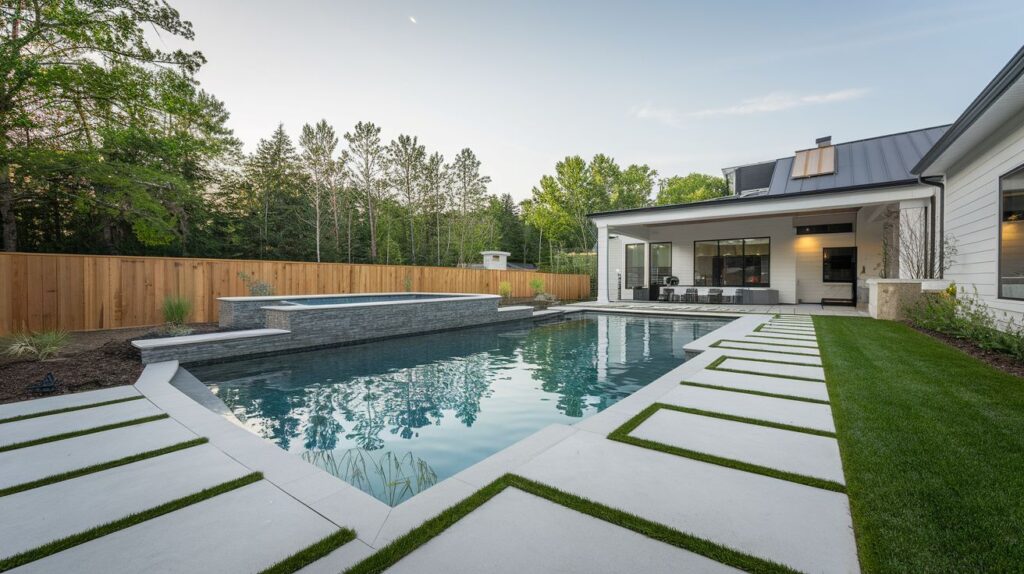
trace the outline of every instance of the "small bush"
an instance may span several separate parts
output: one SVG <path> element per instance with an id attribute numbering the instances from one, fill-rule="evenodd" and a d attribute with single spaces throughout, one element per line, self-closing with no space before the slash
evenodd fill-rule
<path id="1" fill-rule="evenodd" d="M 411 275 L 406 275 L 403 279 L 403 287 L 406 292 L 411 292 L 413 288 L 413 279 Z"/>
<path id="2" fill-rule="evenodd" d="M 260 281 L 247 273 L 239 271 L 238 276 L 243 282 L 249 292 L 250 296 L 270 296 L 274 295 L 274 290 L 271 284 Z"/>
<path id="3" fill-rule="evenodd" d="M 32 333 L 20 333 L 13 336 L 5 349 L 5 354 L 13 357 L 28 358 L 35 360 L 43 360 L 56 355 L 66 344 L 69 336 L 66 331 L 55 330 Z"/>
<path id="4" fill-rule="evenodd" d="M 980 348 L 1008 354 L 1024 362 L 1024 327 L 1004 312 L 1001 320 L 994 315 L 983 301 L 978 298 L 976 292 L 972 294 L 958 293 L 955 285 L 951 285 L 944 292 L 925 294 L 905 310 L 908 320 L 916 326 L 972 342 Z"/>
<path id="5" fill-rule="evenodd" d="M 506 281 L 499 282 L 498 290 L 499 294 L 502 298 L 507 300 L 511 298 L 512 294 L 512 286 L 510 282 Z"/>
<path id="6" fill-rule="evenodd" d="M 530 280 L 529 285 L 535 295 L 539 295 L 544 293 L 545 285 L 544 280 L 540 278 L 535 278 Z"/>
<path id="7" fill-rule="evenodd" d="M 183 297 L 168 296 L 164 300 L 162 307 L 162 311 L 165 323 L 175 326 L 181 326 L 185 324 L 192 307 L 190 301 Z"/>

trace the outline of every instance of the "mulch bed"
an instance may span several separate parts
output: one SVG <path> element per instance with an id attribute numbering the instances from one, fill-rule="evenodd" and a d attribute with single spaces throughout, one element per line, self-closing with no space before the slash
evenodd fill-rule
<path id="1" fill-rule="evenodd" d="M 167 336 L 153 328 L 142 328 L 72 333 L 68 344 L 58 356 L 44 361 L 33 361 L 0 356 L 0 404 L 35 398 L 86 391 L 135 383 L 143 369 L 138 350 L 131 346 L 131 340 Z M 44 395 L 33 394 L 28 389 L 52 372 L 59 385 L 55 392 Z M 192 326 L 196 334 L 217 331 L 217 324 L 197 324 Z"/>
<path id="2" fill-rule="evenodd" d="M 918 327 L 908 323 L 911 327 L 920 332 L 930 336 L 958 349 L 987 364 L 1006 373 L 1020 377 L 1024 377 L 1024 364 L 1013 357 L 1004 353 L 983 349 L 970 341 L 953 337 L 942 333 Z"/>

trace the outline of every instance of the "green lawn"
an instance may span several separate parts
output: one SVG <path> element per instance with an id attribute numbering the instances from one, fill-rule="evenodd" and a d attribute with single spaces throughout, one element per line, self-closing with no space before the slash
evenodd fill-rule
<path id="1" fill-rule="evenodd" d="M 963 353 L 899 323 L 859 318 L 815 317 L 847 481 L 862 568 L 866 572 L 1024 572 L 1024 380 L 997 371 Z"/>

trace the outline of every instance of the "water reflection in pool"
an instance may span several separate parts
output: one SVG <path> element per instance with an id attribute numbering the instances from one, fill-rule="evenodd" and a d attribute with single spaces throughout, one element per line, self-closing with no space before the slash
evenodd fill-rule
<path id="1" fill-rule="evenodd" d="M 727 322 L 712 318 L 669 318 L 587 313 L 570 320 L 534 326 L 499 325 L 382 341 L 359 345 L 192 368 L 250 429 L 393 506 L 551 423 L 571 424 L 612 405 L 686 360 L 682 346 Z"/>

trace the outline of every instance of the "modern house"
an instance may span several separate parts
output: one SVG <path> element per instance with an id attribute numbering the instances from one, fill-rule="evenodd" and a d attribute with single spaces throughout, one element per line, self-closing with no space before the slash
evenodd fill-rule
<path id="1" fill-rule="evenodd" d="M 1023 48 L 954 124 L 840 143 L 821 137 L 814 146 L 778 160 L 723 169 L 732 194 L 722 199 L 591 214 L 598 229 L 598 302 L 662 298 L 695 288 L 702 298 L 721 292 L 723 302 L 836 303 L 867 303 L 867 279 L 874 277 L 916 279 L 942 276 L 975 288 L 995 308 L 1024 314 L 1024 138 L 1024 52 Z M 960 252 L 951 258 L 941 246 L 945 236 Z"/>

